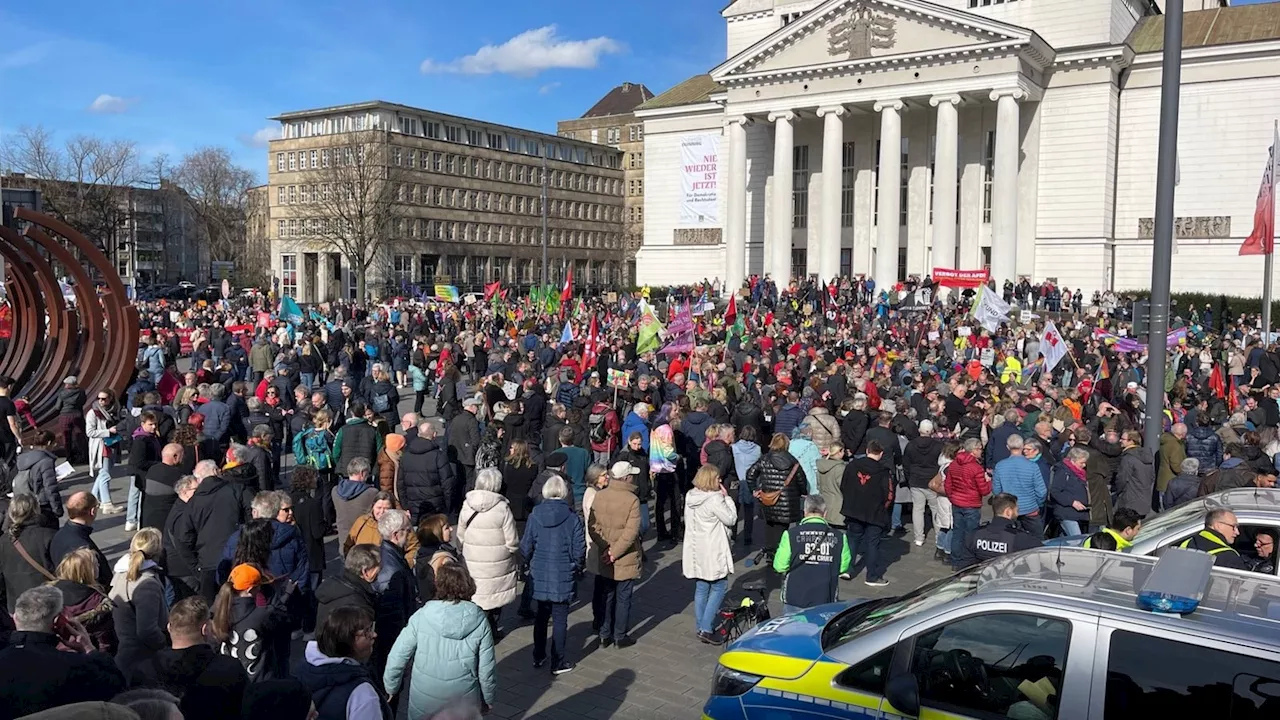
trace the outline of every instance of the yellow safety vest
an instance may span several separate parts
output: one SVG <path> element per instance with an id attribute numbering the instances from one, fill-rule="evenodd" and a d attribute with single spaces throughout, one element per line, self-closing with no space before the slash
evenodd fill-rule
<path id="1" fill-rule="evenodd" d="M 1239 553 L 1232 547 L 1223 542 L 1217 535 L 1207 530 L 1201 530 L 1197 535 L 1207 540 L 1211 543 L 1217 546 L 1212 549 L 1207 551 L 1209 555 L 1215 555 L 1226 552 L 1230 552 L 1239 555 Z M 1180 544 L 1178 548 L 1188 549 L 1191 542 L 1196 536 L 1192 536 Z"/>
<path id="2" fill-rule="evenodd" d="M 1133 544 L 1118 533 L 1109 527 L 1103 527 L 1102 532 L 1110 535 L 1115 539 L 1117 547 L 1117 551 L 1122 551 L 1129 547 Z M 1092 536 L 1084 542 L 1083 548 L 1092 548 Z"/>

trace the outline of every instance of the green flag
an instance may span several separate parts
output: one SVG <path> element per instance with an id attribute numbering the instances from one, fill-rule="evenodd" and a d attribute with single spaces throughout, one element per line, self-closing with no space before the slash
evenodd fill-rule
<path id="1" fill-rule="evenodd" d="M 640 354 L 658 349 L 660 343 L 659 336 L 662 326 L 660 322 L 650 309 L 646 305 L 646 309 L 641 319 L 636 351 Z"/>

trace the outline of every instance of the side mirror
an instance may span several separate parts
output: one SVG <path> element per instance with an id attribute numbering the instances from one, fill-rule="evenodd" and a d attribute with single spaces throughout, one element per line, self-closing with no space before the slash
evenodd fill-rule
<path id="1" fill-rule="evenodd" d="M 919 697 L 917 680 L 912 673 L 900 673 L 891 677 L 886 684 L 884 695 L 885 699 L 889 701 L 895 711 L 907 716 L 916 717 L 919 713 Z"/>

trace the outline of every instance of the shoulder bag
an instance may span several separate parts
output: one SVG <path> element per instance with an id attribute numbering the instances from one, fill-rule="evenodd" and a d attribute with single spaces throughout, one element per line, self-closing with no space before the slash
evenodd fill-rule
<path id="1" fill-rule="evenodd" d="M 800 466 L 798 460 L 792 468 L 785 480 L 783 486 L 779 490 L 767 492 L 756 490 L 754 496 L 763 506 L 770 507 L 776 505 L 781 495 L 791 483 Z"/>

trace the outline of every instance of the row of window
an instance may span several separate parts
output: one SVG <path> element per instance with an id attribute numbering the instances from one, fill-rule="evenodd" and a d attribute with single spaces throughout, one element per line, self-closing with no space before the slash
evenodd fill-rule
<path id="1" fill-rule="evenodd" d="M 541 227 L 449 221 L 418 218 L 393 218 L 389 230 L 389 237 L 395 239 L 419 239 L 449 241 L 480 242 L 499 244 L 537 245 L 541 243 Z M 612 250 L 621 249 L 621 235 L 617 233 L 550 228 L 547 232 L 548 245 L 555 247 Z M 322 237 L 337 233 L 342 226 L 340 220 L 322 217 L 278 219 L 277 233 L 279 238 L 295 238 Z"/>
<path id="2" fill-rule="evenodd" d="M 482 178 L 521 184 L 542 185 L 542 168 L 523 164 L 460 156 L 448 153 L 393 147 L 390 152 L 393 166 L 467 177 Z M 315 170 L 330 167 L 331 159 L 350 164 L 353 159 L 352 148 L 342 148 L 343 154 L 339 158 L 338 149 L 327 148 L 293 152 L 276 152 L 277 172 Z M 547 179 L 549 187 L 616 196 L 621 195 L 623 190 L 622 181 L 586 173 L 557 170 L 549 170 Z"/>
<path id="3" fill-rule="evenodd" d="M 644 211 L 643 206 L 635 206 L 628 208 L 627 219 L 628 223 L 642 223 L 644 219 Z"/>
<path id="4" fill-rule="evenodd" d="M 600 129 L 594 128 L 584 132 L 566 131 L 559 134 L 569 139 L 577 139 L 588 140 L 593 143 L 600 143 Z M 623 127 L 616 126 L 605 129 L 604 144 L 615 145 L 622 143 Z M 644 136 L 643 124 L 632 124 L 625 128 L 629 142 L 638 142 L 643 140 Z"/>
<path id="5" fill-rule="evenodd" d="M 968 0 L 968 7 L 973 8 L 1004 4 L 1007 2 L 1011 3 L 1017 0 Z"/>
<path id="6" fill-rule="evenodd" d="M 538 217 L 542 215 L 542 201 L 540 197 L 402 183 L 396 186 L 396 201 L 405 204 L 505 213 Z M 354 190 L 347 184 L 320 183 L 309 185 L 282 185 L 277 188 L 278 205 L 329 203 L 332 194 L 346 190 L 347 200 L 355 200 Z M 548 217 L 594 221 L 619 222 L 622 217 L 622 207 L 563 200 L 550 200 L 548 204 Z"/>
<path id="7" fill-rule="evenodd" d="M 385 118 L 382 113 L 368 113 L 293 121 L 285 124 L 283 131 L 284 138 L 289 139 L 370 130 L 383 130 L 448 142 L 539 157 L 544 156 L 574 163 L 619 168 L 619 159 L 616 155 L 576 146 L 482 128 L 469 127 L 388 112 Z"/>
<path id="8" fill-rule="evenodd" d="M 793 229 L 804 229 L 808 227 L 810 170 L 809 165 L 809 146 L 803 145 L 793 147 Z M 844 142 L 842 148 L 841 189 L 841 227 L 853 228 L 855 204 L 854 186 L 856 177 L 854 142 Z M 984 138 L 982 207 L 984 224 L 991 222 L 995 131 L 987 131 Z M 899 223 L 904 226 L 907 222 L 909 197 L 909 138 L 902 138 L 900 154 L 900 196 Z M 932 201 L 936 153 L 936 136 L 931 136 L 929 152 L 929 177 L 927 197 L 929 223 L 934 222 Z M 877 140 L 875 146 L 875 172 L 873 206 L 873 223 L 878 223 L 879 171 L 881 143 Z M 957 172 L 956 203 L 956 222 L 960 221 L 960 174 Z"/>

